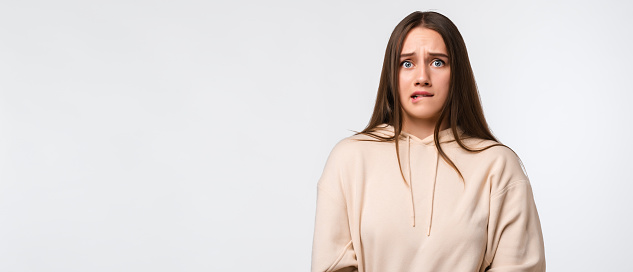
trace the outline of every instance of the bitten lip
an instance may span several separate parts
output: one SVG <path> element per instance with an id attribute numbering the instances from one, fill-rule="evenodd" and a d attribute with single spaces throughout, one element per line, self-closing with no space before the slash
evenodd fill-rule
<path id="1" fill-rule="evenodd" d="M 431 97 L 434 95 L 430 93 L 425 91 L 417 91 L 415 92 L 411 95 L 412 98 L 418 96 L 427 97 Z"/>

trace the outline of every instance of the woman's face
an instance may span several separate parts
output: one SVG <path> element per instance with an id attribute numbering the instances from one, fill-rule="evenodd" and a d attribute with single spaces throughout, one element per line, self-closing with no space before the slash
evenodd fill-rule
<path id="1" fill-rule="evenodd" d="M 438 32 L 426 28 L 416 27 L 409 32 L 405 38 L 401 53 L 399 72 L 399 91 L 400 99 L 404 113 L 404 120 L 405 124 L 413 123 L 436 124 L 441 109 L 447 98 L 449 90 L 450 72 L 449 62 L 447 50 L 442 37 Z"/>

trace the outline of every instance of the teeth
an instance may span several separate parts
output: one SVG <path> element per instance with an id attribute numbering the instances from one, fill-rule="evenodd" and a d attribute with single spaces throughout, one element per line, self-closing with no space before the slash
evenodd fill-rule
<path id="1" fill-rule="evenodd" d="M 431 97 L 434 95 L 416 95 L 412 96 L 412 98 L 427 97 Z"/>

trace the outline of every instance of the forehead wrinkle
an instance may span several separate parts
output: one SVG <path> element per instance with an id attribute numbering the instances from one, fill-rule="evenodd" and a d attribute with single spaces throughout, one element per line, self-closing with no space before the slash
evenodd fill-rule
<path id="1" fill-rule="evenodd" d="M 442 38 L 440 34 L 433 30 L 428 29 L 424 28 L 414 28 L 409 32 L 405 38 L 402 49 L 401 54 L 416 52 L 420 51 L 427 55 L 430 53 L 440 53 L 448 55 L 446 51 L 446 47 Z"/>

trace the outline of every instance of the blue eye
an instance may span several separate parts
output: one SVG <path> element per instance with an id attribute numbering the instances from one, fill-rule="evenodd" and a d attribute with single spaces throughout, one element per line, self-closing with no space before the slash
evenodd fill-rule
<path id="1" fill-rule="evenodd" d="M 414 65 L 409 61 L 405 61 L 401 63 L 402 67 L 406 68 L 410 68 Z"/>
<path id="2" fill-rule="evenodd" d="M 439 67 L 444 66 L 445 62 L 441 60 L 437 59 L 433 61 L 432 64 L 435 67 Z"/>

